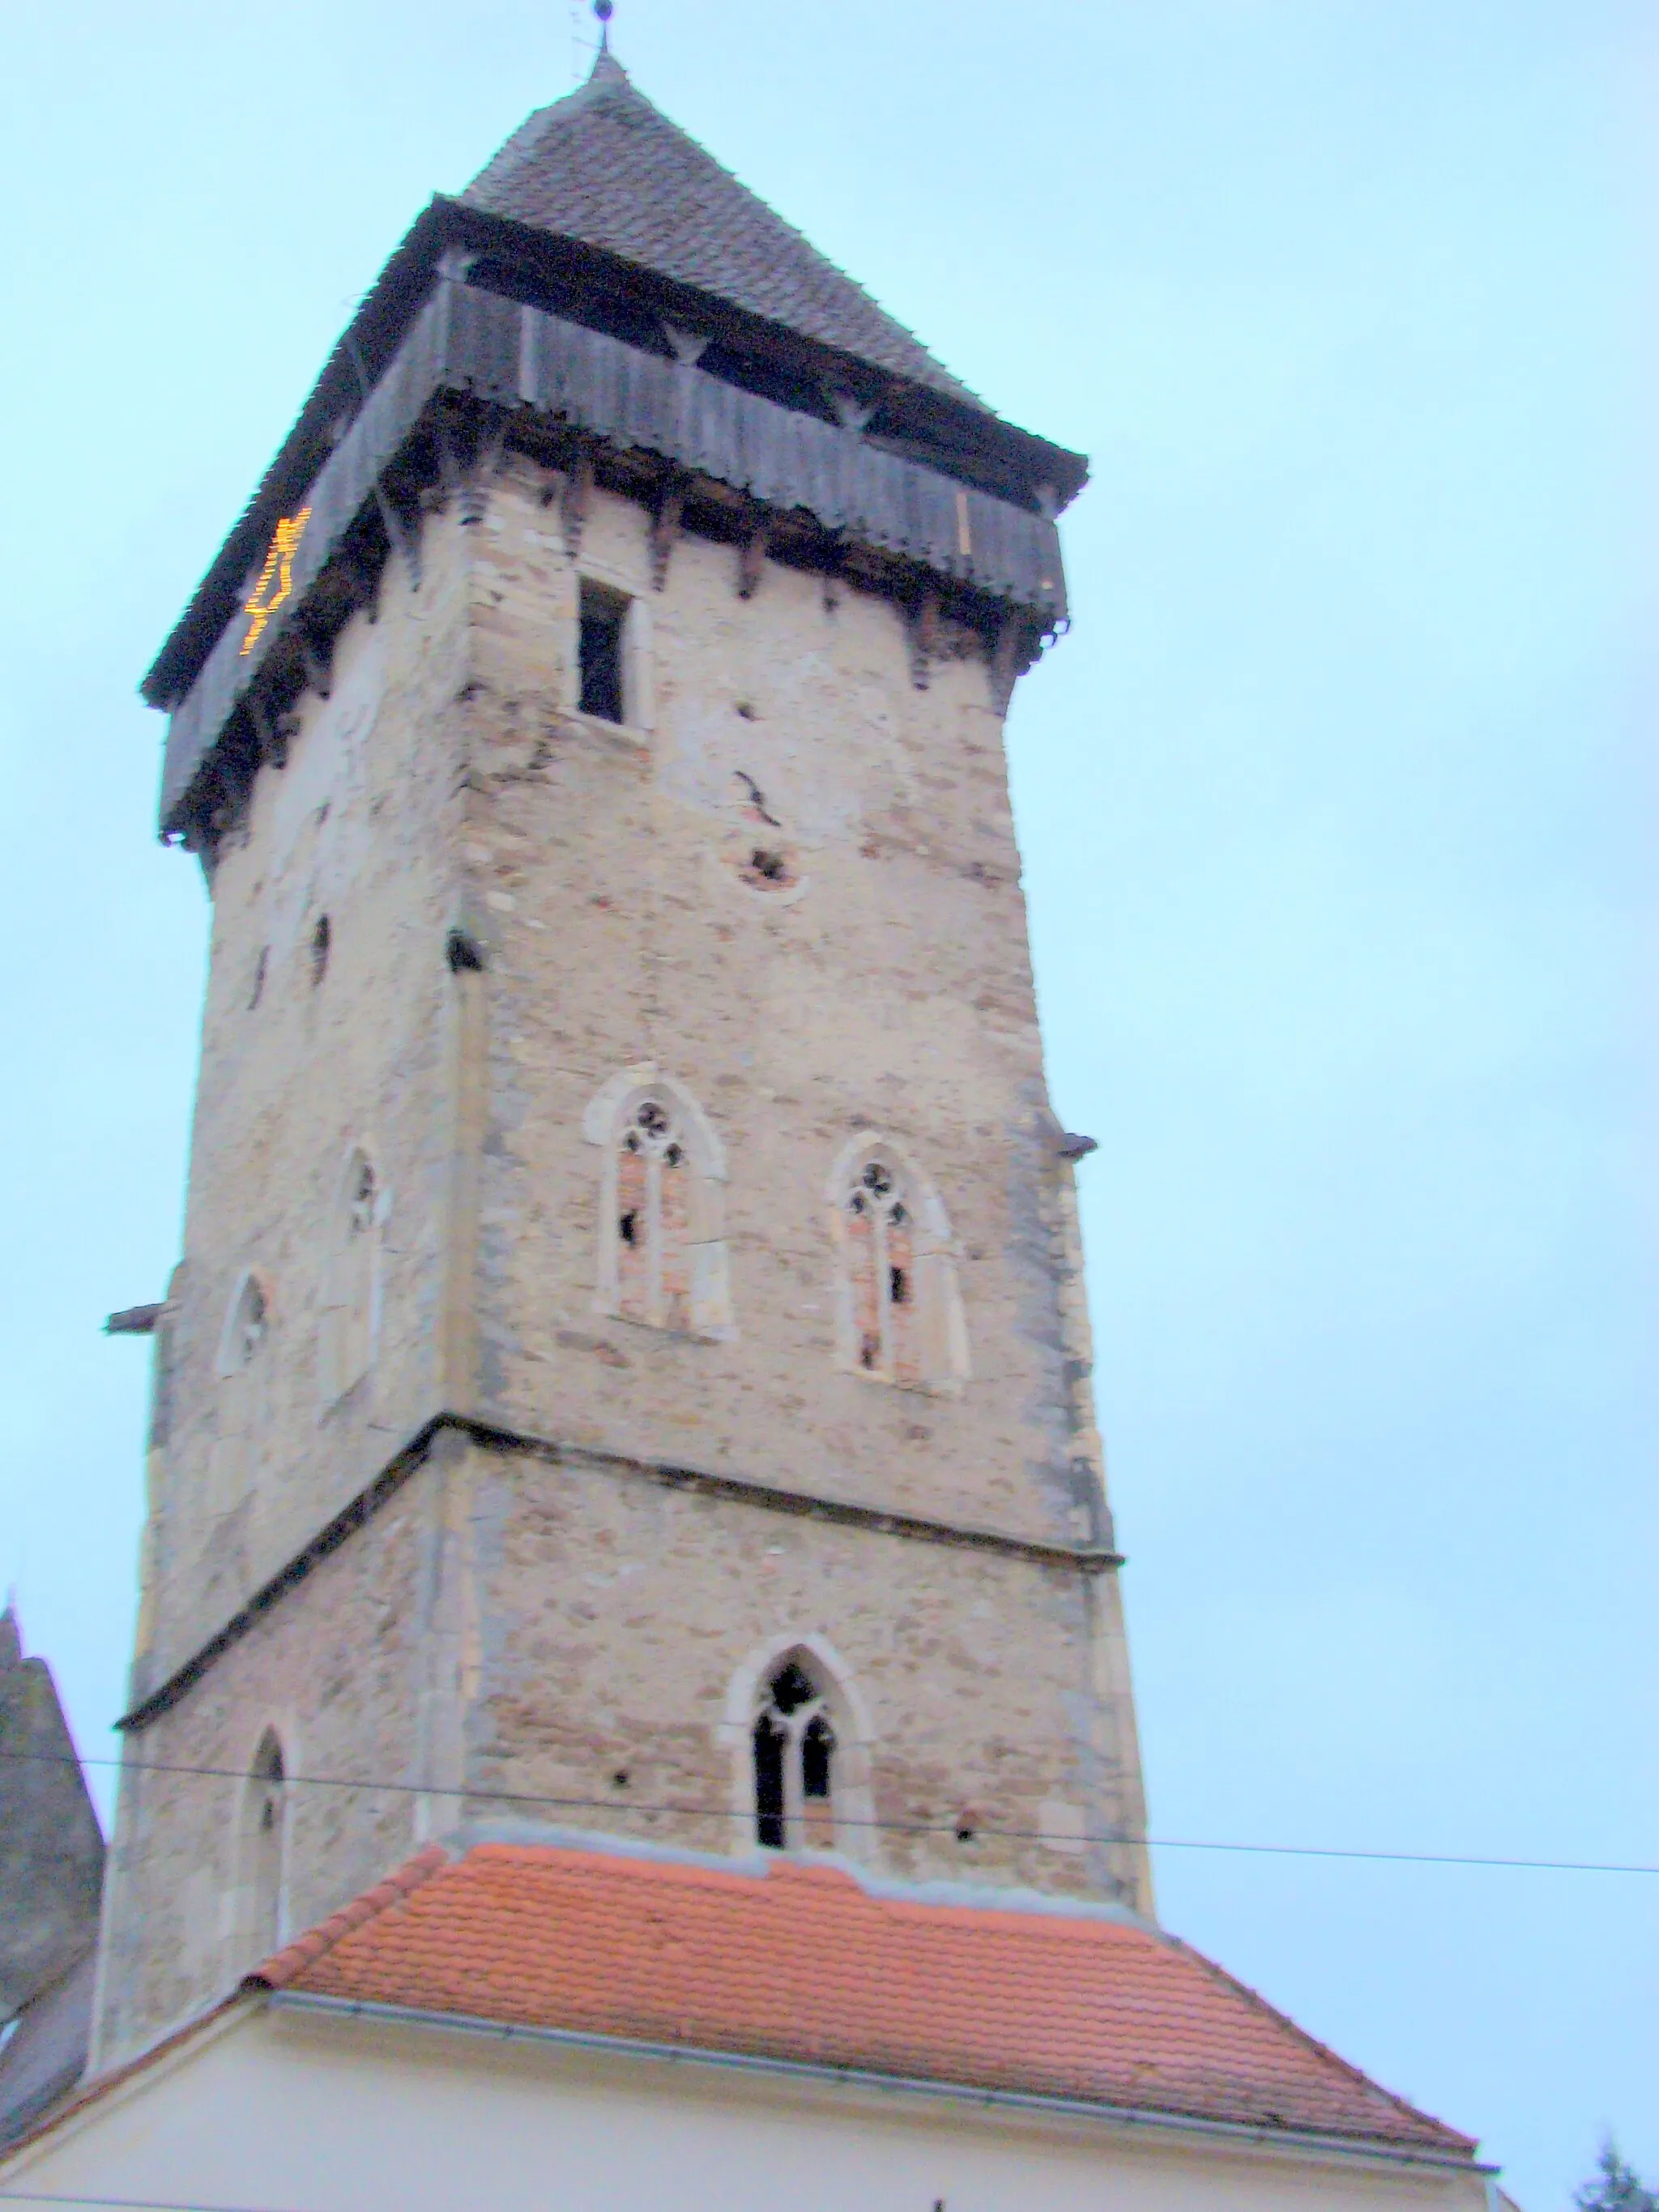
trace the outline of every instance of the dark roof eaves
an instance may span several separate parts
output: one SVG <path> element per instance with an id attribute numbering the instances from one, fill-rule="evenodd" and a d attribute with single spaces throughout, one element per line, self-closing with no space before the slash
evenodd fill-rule
<path id="1" fill-rule="evenodd" d="M 471 204 L 459 196 L 435 194 L 394 249 L 331 351 L 284 439 L 137 687 L 150 706 L 168 710 L 187 694 L 239 602 L 242 580 L 258 558 L 276 515 L 305 492 L 333 448 L 327 433 L 347 428 L 366 398 L 356 361 L 363 360 L 371 390 L 427 298 L 441 254 L 451 244 L 477 245 L 493 235 L 562 248 L 595 267 L 608 265 L 645 278 L 667 299 L 699 300 L 738 325 L 766 331 L 830 364 L 843 362 L 881 378 L 938 420 L 953 417 L 979 439 L 990 439 L 1016 452 L 1030 469 L 1052 468 L 1058 514 L 1073 499 L 1087 478 L 1087 459 L 1007 422 L 981 404 L 957 400 L 948 392 L 864 360 L 625 257 Z"/>
<path id="2" fill-rule="evenodd" d="M 1011 422 L 978 398 L 961 398 L 949 390 L 821 339 L 738 302 L 610 248 L 547 229 L 533 222 L 478 206 L 463 196 L 436 196 L 434 204 L 447 207 L 465 222 L 489 226 L 532 247 L 552 245 L 598 268 L 610 267 L 646 282 L 669 301 L 705 307 L 735 326 L 763 331 L 830 367 L 844 364 L 866 379 L 873 378 L 927 409 L 957 419 L 978 436 L 992 438 L 1018 448 L 1035 467 L 1040 464 L 1053 468 L 1058 514 L 1073 501 L 1088 478 L 1087 458 Z"/>
<path id="3" fill-rule="evenodd" d="M 260 553 L 272 516 L 285 499 L 307 487 L 327 456 L 326 434 L 332 424 L 347 427 L 365 398 L 356 360 L 363 360 L 371 388 L 422 305 L 448 234 L 448 201 L 435 194 L 396 246 L 328 356 L 287 434 L 140 683 L 140 696 L 151 706 L 167 709 L 187 693 L 234 605 L 215 620 L 210 600 L 220 594 L 234 602 L 243 575 Z M 210 633 L 193 655 L 189 648 L 206 614 Z"/>

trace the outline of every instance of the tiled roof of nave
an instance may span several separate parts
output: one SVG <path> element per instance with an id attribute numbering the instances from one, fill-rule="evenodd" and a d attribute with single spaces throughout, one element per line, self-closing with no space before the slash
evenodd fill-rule
<path id="1" fill-rule="evenodd" d="M 780 1859 L 764 1873 L 549 1846 L 486 1844 L 452 1863 L 437 1845 L 264 1964 L 256 1979 L 317 1996 L 714 2052 L 730 2053 L 1337 2137 L 1461 2160 L 1474 2142 L 1379 2087 L 1188 1948 L 1139 1923 L 1090 1914 L 947 1904 L 874 1893 L 836 1868 Z"/>

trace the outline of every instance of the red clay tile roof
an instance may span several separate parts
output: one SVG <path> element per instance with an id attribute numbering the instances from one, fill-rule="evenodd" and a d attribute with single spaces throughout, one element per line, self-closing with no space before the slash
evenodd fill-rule
<path id="1" fill-rule="evenodd" d="M 253 1978 L 276 1989 L 550 2028 L 1334 2136 L 1455 2156 L 1473 2154 L 1474 2142 L 1382 2089 L 1185 1945 L 1139 1924 L 1097 1917 L 927 1902 L 872 1894 L 844 1871 L 781 1858 L 765 1874 L 543 1846 L 485 1844 L 452 1863 L 433 1845 L 367 1895 L 268 1960 Z"/>
<path id="2" fill-rule="evenodd" d="M 606 54 L 581 89 L 529 116 L 462 196 L 471 205 L 614 253 L 625 260 L 720 298 L 823 343 L 981 409 L 984 406 L 899 323 L 640 93 L 614 57 Z"/>

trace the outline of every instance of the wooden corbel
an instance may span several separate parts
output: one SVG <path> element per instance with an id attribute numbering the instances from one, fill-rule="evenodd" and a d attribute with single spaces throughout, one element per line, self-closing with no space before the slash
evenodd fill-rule
<path id="1" fill-rule="evenodd" d="M 933 660 L 937 657 L 939 626 L 939 599 L 935 589 L 924 589 L 915 611 L 911 631 L 912 682 L 918 690 L 928 689 Z"/>
<path id="2" fill-rule="evenodd" d="M 1017 679 L 1029 668 L 1036 656 L 1033 624 L 1030 617 L 1010 607 L 1003 615 L 990 660 L 989 685 L 994 709 L 1000 717 L 1006 715 Z"/>
<path id="3" fill-rule="evenodd" d="M 498 476 L 505 450 L 507 421 L 505 412 L 495 412 L 477 442 L 461 492 L 459 520 L 464 526 L 476 526 L 484 520 L 489 489 Z"/>
<path id="4" fill-rule="evenodd" d="M 381 483 L 378 478 L 374 488 L 376 505 L 392 550 L 403 555 L 408 568 L 411 589 L 418 587 L 421 580 L 418 527 L 411 531 Z"/>
<path id="5" fill-rule="evenodd" d="M 433 503 L 441 513 L 462 489 L 464 472 L 453 428 L 449 422 L 441 417 L 436 424 L 435 437 L 439 474 L 435 497 Z"/>
<path id="6" fill-rule="evenodd" d="M 562 519 L 568 555 L 574 560 L 578 555 L 584 526 L 592 504 L 595 477 L 594 458 L 592 443 L 585 439 L 579 441 L 574 459 L 565 481 Z"/>
<path id="7" fill-rule="evenodd" d="M 284 726 L 284 718 L 273 716 L 266 702 L 257 691 L 251 694 L 245 704 L 255 732 L 259 763 L 279 770 L 286 766 L 288 754 L 287 734 Z"/>
<path id="8" fill-rule="evenodd" d="M 293 635 L 301 661 L 307 684 L 325 700 L 331 695 L 331 656 L 328 651 L 319 647 L 307 629 L 303 618 L 298 618 L 293 625 Z"/>
<path id="9" fill-rule="evenodd" d="M 339 554 L 335 556 L 333 565 L 345 590 L 351 611 L 362 609 L 369 623 L 378 620 L 379 584 L 378 573 L 367 568 L 348 555 Z"/>
<path id="10" fill-rule="evenodd" d="M 665 588 L 672 553 L 680 536 L 687 488 L 680 478 L 670 475 L 662 485 L 649 536 L 653 591 L 660 592 Z"/>
<path id="11" fill-rule="evenodd" d="M 745 600 L 752 599 L 759 589 L 764 573 L 764 564 L 770 538 L 769 526 L 763 520 L 757 520 L 750 527 L 742 544 L 739 560 L 738 597 Z"/>

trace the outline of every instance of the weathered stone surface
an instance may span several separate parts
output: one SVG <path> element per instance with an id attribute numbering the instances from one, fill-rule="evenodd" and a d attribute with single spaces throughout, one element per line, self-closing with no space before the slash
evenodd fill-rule
<path id="1" fill-rule="evenodd" d="M 392 1498 L 234 1637 L 178 1700 L 129 1739 L 105 1960 L 104 2063 L 227 1987 L 257 1956 L 244 1779 L 268 1729 L 283 1759 L 283 1923 L 322 1916 L 423 1838 L 466 1820 L 516 1820 L 752 1850 L 751 1703 L 764 1657 L 800 1645 L 832 1676 L 837 1747 L 833 1847 L 902 1871 L 1124 1896 L 1149 1908 L 1144 1851 L 1085 1841 L 1144 1820 L 1115 1575 L 1064 1556 L 1109 1547 L 1071 1177 L 1048 1106 L 992 671 L 944 634 L 924 665 L 903 609 L 768 561 L 746 599 L 737 548 L 684 538 L 654 590 L 647 513 L 596 491 L 573 563 L 560 529 L 557 482 L 515 460 L 469 524 L 454 506 L 426 521 L 418 590 L 398 567 L 340 640 L 331 698 L 309 697 L 285 767 L 259 771 L 243 838 L 221 858 L 185 1254 L 163 1324 L 138 1697 L 151 1695 L 441 1413 L 468 1417 L 473 1438 L 443 1429 Z M 917 1224 L 913 1300 L 952 1284 L 966 1343 L 917 1357 L 926 1388 L 896 1388 L 849 1361 L 831 1169 L 866 1134 L 913 1165 L 944 1229 Z M 605 1115 L 663 1076 L 696 1135 L 678 1193 L 691 1241 L 683 1333 L 619 1319 L 599 1243 L 618 1233 Z M 324 1402 L 319 1349 L 341 1294 L 342 1176 L 359 1152 L 374 1165 L 372 1358 L 338 1403 Z M 652 1462 L 1018 1539 L 1042 1554 L 936 1541 L 659 1480 Z M 577 712 L 579 585 L 628 596 L 624 727 Z M 264 1285 L 264 1334 L 241 1368 L 226 1318 L 250 1269 Z M 779 866 L 756 880 L 757 839 Z"/>
<path id="2" fill-rule="evenodd" d="M 0 1615 L 0 2023 L 10 2019 L 88 1953 L 97 1933 L 105 1844 L 48 1666 L 44 1658 L 23 1658 L 16 1620 L 9 1609 Z"/>

